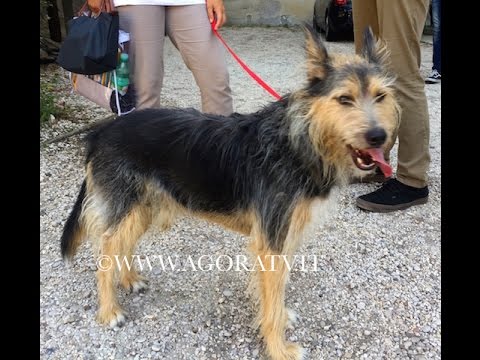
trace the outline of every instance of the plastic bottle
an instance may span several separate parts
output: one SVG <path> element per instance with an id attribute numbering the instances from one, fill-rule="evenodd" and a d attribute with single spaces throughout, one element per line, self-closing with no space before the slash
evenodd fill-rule
<path id="1" fill-rule="evenodd" d="M 129 72 L 128 61 L 129 57 L 127 53 L 122 53 L 120 56 L 120 63 L 116 69 L 117 87 L 119 94 L 124 95 L 127 91 L 129 84 Z"/>

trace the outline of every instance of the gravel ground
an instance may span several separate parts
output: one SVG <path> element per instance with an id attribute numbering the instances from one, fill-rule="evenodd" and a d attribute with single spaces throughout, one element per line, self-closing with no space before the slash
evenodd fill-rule
<path id="1" fill-rule="evenodd" d="M 300 254 L 317 256 L 318 271 L 293 271 L 287 294 L 287 304 L 298 312 L 299 321 L 294 330 L 289 330 L 286 336 L 306 347 L 308 359 L 440 359 L 440 174 L 440 104 L 441 86 L 429 84 L 426 88 L 431 118 L 431 138 L 430 199 L 428 204 L 392 214 L 374 214 L 361 211 L 353 205 L 356 197 L 377 187 L 364 184 L 352 185 L 342 191 L 337 214 L 324 227 L 318 228 L 300 250 Z M 246 293 L 248 273 L 244 271 L 178 272 L 164 271 L 156 264 L 142 273 L 150 280 L 150 291 L 139 295 L 119 291 L 119 298 L 130 318 L 124 327 L 111 330 L 100 327 L 95 321 L 96 304 L 95 263 L 89 244 L 82 246 L 70 269 L 63 264 L 59 251 L 59 239 L 63 224 L 72 206 L 83 177 L 83 150 L 78 135 L 67 140 L 41 148 L 40 188 L 41 248 L 40 348 L 41 358 L 50 359 L 260 359 L 263 351 L 258 334 L 249 327 L 255 312 Z M 221 31 L 227 41 L 249 65 L 280 94 L 293 90 L 303 84 L 303 34 L 299 31 L 282 28 L 227 28 Z M 149 255 L 160 254 L 198 257 L 203 254 L 245 254 L 246 238 L 198 220 L 184 218 L 167 233 L 148 231 L 136 254 Z M 71 92 L 62 70 L 51 65 L 41 70 L 41 76 L 58 91 L 58 100 L 68 108 L 68 119 L 55 119 L 41 129 L 41 141 L 84 125 L 109 113 Z M 200 108 L 200 97 L 192 76 L 171 44 L 167 42 L 163 101 L 165 105 Z M 232 59 L 228 57 L 235 111 L 252 112 L 273 99 L 254 83 Z M 422 44 L 422 73 L 425 77 L 431 69 L 432 45 Z M 329 51 L 353 53 L 353 42 L 327 43 Z M 392 159 L 397 159 L 395 147 Z"/>

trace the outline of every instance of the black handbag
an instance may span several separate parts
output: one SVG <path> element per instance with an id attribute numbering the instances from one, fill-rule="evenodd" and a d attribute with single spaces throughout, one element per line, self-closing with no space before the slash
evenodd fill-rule
<path id="1" fill-rule="evenodd" d="M 116 69 L 118 58 L 118 46 L 119 24 L 118 13 L 112 11 L 110 0 L 103 0 L 100 13 L 95 16 L 91 11 L 85 12 L 87 8 L 87 2 L 82 8 L 78 17 L 71 19 L 68 23 L 69 30 L 67 36 L 61 45 L 57 60 L 57 63 L 63 68 L 74 73 L 88 75 L 100 74 L 106 72 Z"/>

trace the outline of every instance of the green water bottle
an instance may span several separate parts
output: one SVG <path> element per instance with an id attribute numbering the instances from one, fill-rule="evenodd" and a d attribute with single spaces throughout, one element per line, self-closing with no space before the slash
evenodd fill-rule
<path id="1" fill-rule="evenodd" d="M 129 84 L 129 72 L 128 61 L 129 57 L 127 53 L 122 53 L 120 56 L 120 63 L 117 68 L 116 70 L 117 84 L 117 89 L 119 93 L 119 94 L 124 95 L 127 91 Z"/>

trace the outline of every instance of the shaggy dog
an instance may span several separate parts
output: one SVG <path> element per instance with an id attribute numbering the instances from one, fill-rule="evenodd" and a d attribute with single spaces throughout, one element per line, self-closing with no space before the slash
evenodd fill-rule
<path id="1" fill-rule="evenodd" d="M 322 208 L 329 212 L 328 202 L 336 188 L 347 184 L 352 177 L 371 174 L 377 166 L 389 177 L 391 169 L 383 157 L 383 146 L 394 140 L 399 119 L 399 108 L 392 89 L 393 79 L 387 72 L 385 64 L 386 52 L 374 39 L 370 30 L 365 31 L 363 55 L 348 56 L 329 54 L 319 37 L 312 29 L 306 28 L 306 85 L 253 114 L 233 114 L 227 117 L 201 113 L 193 109 L 155 109 L 135 111 L 96 128 L 87 137 L 86 176 L 73 209 L 66 223 L 61 241 L 61 250 L 64 258 L 71 258 L 84 238 L 91 238 L 100 256 L 132 256 L 138 240 L 154 222 L 163 230 L 168 229 L 178 215 L 194 215 L 251 237 L 250 249 L 254 256 L 268 262 L 272 255 L 292 257 L 304 237 L 307 228 L 320 218 L 317 211 Z M 285 340 L 285 329 L 294 316 L 285 306 L 285 289 L 289 274 L 285 262 L 277 262 L 271 271 L 256 271 L 252 277 L 258 306 L 257 323 L 271 359 L 301 359 L 303 351 L 301 347 Z M 98 270 L 99 322 L 113 327 L 121 325 L 126 318 L 116 298 L 116 280 L 125 288 L 138 291 L 146 287 L 145 283 L 133 268 Z"/>

